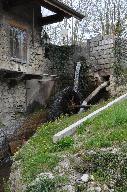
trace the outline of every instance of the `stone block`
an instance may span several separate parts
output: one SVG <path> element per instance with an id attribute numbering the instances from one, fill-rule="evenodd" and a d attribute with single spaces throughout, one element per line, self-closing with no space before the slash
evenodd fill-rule
<path id="1" fill-rule="evenodd" d="M 90 49 L 90 52 L 94 51 L 93 50 L 92 46 Z"/>
<path id="2" fill-rule="evenodd" d="M 103 40 L 103 36 L 102 35 L 98 35 L 98 36 L 92 38 L 91 41 L 91 42 L 95 41 L 99 41 L 98 42 L 102 40 Z"/>
<path id="3" fill-rule="evenodd" d="M 107 59 L 99 59 L 98 62 L 98 64 L 102 65 L 107 63 Z"/>
<path id="4" fill-rule="evenodd" d="M 107 49 L 114 48 L 114 44 L 108 44 L 106 45 L 105 45 L 102 47 L 106 50 Z"/>
<path id="5" fill-rule="evenodd" d="M 99 41 L 99 46 L 102 46 L 102 41 L 103 40 Z"/>
<path id="6" fill-rule="evenodd" d="M 114 55 L 114 51 L 113 48 L 107 48 L 109 49 L 105 49 L 104 52 L 105 55 L 108 55 L 113 53 Z"/>
<path id="7" fill-rule="evenodd" d="M 109 61 L 111 63 L 115 63 L 116 59 L 115 56 L 114 58 L 110 58 Z"/>
<path id="8" fill-rule="evenodd" d="M 103 39 L 105 40 L 114 39 L 114 35 L 107 35 L 103 36 Z"/>
<path id="9" fill-rule="evenodd" d="M 94 41 L 90 43 L 90 47 L 96 47 L 100 44 L 99 43 L 98 41 Z"/>
<path id="10" fill-rule="evenodd" d="M 93 47 L 93 53 L 97 52 L 99 48 L 100 47 Z"/>
<path id="11" fill-rule="evenodd" d="M 114 42 L 114 40 L 112 39 L 108 39 L 106 40 L 102 40 L 102 45 L 107 45 L 115 43 Z"/>

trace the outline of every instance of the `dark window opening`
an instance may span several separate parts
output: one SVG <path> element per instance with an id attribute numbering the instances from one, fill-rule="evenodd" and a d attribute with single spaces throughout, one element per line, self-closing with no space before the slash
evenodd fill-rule
<path id="1" fill-rule="evenodd" d="M 21 30 L 17 28 L 13 27 L 10 30 L 10 44 L 11 54 L 11 58 L 17 61 L 22 63 L 26 63 L 27 61 L 27 32 L 25 30 Z"/>
<path id="2" fill-rule="evenodd" d="M 109 81 L 110 79 L 110 75 L 107 75 L 102 77 L 103 81 Z"/>

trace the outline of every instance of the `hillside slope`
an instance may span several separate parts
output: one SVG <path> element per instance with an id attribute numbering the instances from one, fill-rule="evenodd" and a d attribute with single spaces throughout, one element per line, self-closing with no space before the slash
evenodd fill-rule
<path id="1" fill-rule="evenodd" d="M 72 137 L 68 137 L 53 145 L 52 139 L 53 135 L 67 126 L 86 115 L 86 113 L 69 117 L 62 117 L 58 120 L 54 122 L 46 124 L 39 128 L 37 132 L 29 141 L 15 156 L 15 161 L 10 178 L 13 191 L 42 192 L 54 191 L 55 192 L 65 191 L 72 192 L 88 191 L 95 192 L 104 191 L 127 192 L 127 101 L 123 101 L 120 103 L 115 105 L 103 112 L 98 116 L 93 119 L 89 120 L 82 125 Z"/>

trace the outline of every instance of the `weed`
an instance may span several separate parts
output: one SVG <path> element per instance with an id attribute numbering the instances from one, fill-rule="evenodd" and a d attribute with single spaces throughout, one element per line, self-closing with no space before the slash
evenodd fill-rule
<path id="1" fill-rule="evenodd" d="M 61 140 L 56 144 L 55 144 L 53 149 L 52 150 L 56 152 L 57 152 L 69 149 L 73 146 L 74 142 L 74 139 L 71 137 L 67 137 Z"/>

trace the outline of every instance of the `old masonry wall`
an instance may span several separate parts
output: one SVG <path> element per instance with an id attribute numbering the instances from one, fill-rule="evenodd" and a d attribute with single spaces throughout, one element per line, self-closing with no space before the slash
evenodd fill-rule
<path id="1" fill-rule="evenodd" d="M 35 24 L 34 35 L 31 27 L 33 27 L 32 23 L 33 5 L 27 4 L 16 7 L 12 7 L 7 10 L 3 10 L 2 1 L 0 0 L 0 121 L 5 128 L 7 127 L 6 131 L 12 133 L 17 125 L 21 123 L 24 118 L 23 114 L 26 110 L 27 104 L 27 100 L 26 96 L 27 94 L 26 84 L 26 80 L 18 80 L 14 83 L 12 79 L 4 78 L 4 71 L 8 71 L 23 72 L 27 74 L 43 74 L 43 69 L 46 64 L 44 56 L 44 51 L 42 47 L 41 40 L 41 29 L 40 25 L 36 19 L 41 16 L 41 11 L 39 6 L 35 7 Z M 10 34 L 10 29 L 14 27 L 26 31 L 27 35 L 27 63 L 22 63 L 15 60 L 11 57 Z"/>
<path id="2" fill-rule="evenodd" d="M 127 69 L 127 61 L 126 42 L 126 38 L 122 38 L 111 35 L 108 35 L 104 36 L 100 36 L 93 38 L 92 39 L 88 41 L 89 59 L 88 58 L 89 66 L 89 67 L 93 76 L 101 82 L 109 77 L 110 82 L 110 86 L 108 88 L 109 93 L 110 91 L 111 96 L 116 96 L 121 95 L 127 91 L 127 85 L 126 87 L 127 77 L 127 73 L 126 75 Z"/>
<path id="3" fill-rule="evenodd" d="M 126 91 L 126 82 L 118 85 L 116 80 L 118 76 L 115 70 L 118 66 L 117 60 L 120 56 L 116 54 L 118 38 L 112 35 L 108 35 L 102 36 L 100 35 L 88 40 L 84 43 L 80 43 L 74 46 L 59 46 L 49 45 L 46 49 L 47 64 L 45 69 L 45 73 L 53 73 L 59 77 L 58 82 L 57 91 L 69 85 L 73 85 L 74 79 L 75 70 L 77 62 L 80 61 L 82 65 L 80 73 L 79 82 L 79 87 L 85 98 L 101 83 L 106 80 L 110 80 L 110 85 L 108 88 L 110 95 L 113 96 L 120 95 Z M 126 41 L 125 38 L 122 42 L 122 50 L 124 53 L 120 61 L 121 64 L 121 61 L 126 69 L 126 65 L 127 67 L 126 60 L 127 56 L 126 47 Z"/>

